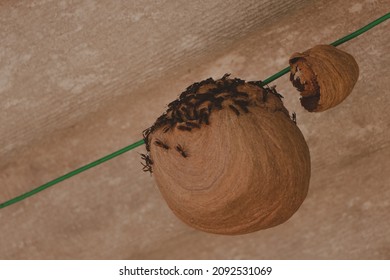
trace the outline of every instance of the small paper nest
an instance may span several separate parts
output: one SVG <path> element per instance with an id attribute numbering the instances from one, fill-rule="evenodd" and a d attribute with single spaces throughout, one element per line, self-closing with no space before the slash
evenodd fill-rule
<path id="1" fill-rule="evenodd" d="M 223 234 L 242 234 L 275 226 L 288 220 L 298 209 L 307 195 L 310 177 L 310 157 L 307 145 L 300 131 L 283 105 L 280 94 L 273 88 L 263 88 L 260 82 L 248 82 L 238 79 L 231 79 L 226 75 L 220 80 L 209 79 L 193 84 L 174 101 L 169 104 L 166 112 L 156 120 L 153 126 L 144 131 L 147 153 L 142 156 L 145 161 L 144 170 L 152 172 L 159 188 L 168 205 L 179 218 L 190 226 L 207 232 Z"/>
<path id="2" fill-rule="evenodd" d="M 341 103 L 351 92 L 358 79 L 359 73 L 359 68 L 353 56 L 330 45 L 318 45 L 302 53 L 294 53 L 289 60 L 291 70 L 290 79 L 302 96 L 300 100 L 303 107 L 311 112 L 320 112 L 331 108 Z"/>

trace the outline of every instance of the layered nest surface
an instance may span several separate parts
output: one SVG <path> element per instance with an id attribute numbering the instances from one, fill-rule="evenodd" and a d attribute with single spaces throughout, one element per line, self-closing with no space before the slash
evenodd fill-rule
<path id="1" fill-rule="evenodd" d="M 160 191 L 170 208 L 182 221 L 195 228 L 208 232 L 223 234 L 242 234 L 274 226 L 285 221 L 293 215 L 306 197 L 310 175 L 310 158 L 307 145 L 295 121 L 295 117 L 291 117 L 287 109 L 283 106 L 282 97 L 274 87 L 263 86 L 260 81 L 248 82 L 225 75 L 216 81 L 210 78 L 190 86 L 175 100 L 169 104 L 166 112 L 159 117 L 152 126 L 143 132 L 147 152 L 142 155 L 144 162 L 144 170 L 152 172 Z"/>

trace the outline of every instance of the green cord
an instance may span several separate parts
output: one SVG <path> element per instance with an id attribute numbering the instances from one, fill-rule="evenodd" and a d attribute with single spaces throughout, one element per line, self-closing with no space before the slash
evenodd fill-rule
<path id="1" fill-rule="evenodd" d="M 360 35 L 374 27 L 379 24 L 385 21 L 390 18 L 390 13 L 388 13 L 383 16 L 377 19 L 365 26 L 342 38 L 335 41 L 336 42 L 331 43 L 332 46 L 338 46 Z"/>
<path id="2" fill-rule="evenodd" d="M 345 36 L 345 37 L 341 38 L 330 44 L 331 45 L 336 47 L 364 33 L 379 24 L 385 21 L 390 18 L 390 13 L 388 13 L 383 16 L 377 19 L 365 26 L 357 30 L 352 33 Z M 284 69 L 262 81 L 262 85 L 264 85 L 268 84 L 273 81 L 290 72 L 290 67 L 289 67 L 284 68 Z"/>
<path id="3" fill-rule="evenodd" d="M 287 67 L 275 74 L 269 77 L 263 81 L 262 80 L 262 84 L 263 86 L 268 84 L 273 81 L 288 73 L 289 71 L 290 73 L 290 68 L 289 66 Z"/>
<path id="4" fill-rule="evenodd" d="M 33 195 L 60 182 L 65 180 L 100 164 L 133 149 L 144 144 L 144 140 L 140 140 L 136 142 L 117 151 L 99 159 L 83 166 L 64 175 L 46 183 L 32 190 L 14 198 L 7 201 L 1 204 L 0 205 L 0 209 L 15 203 Z"/>
<path id="5" fill-rule="evenodd" d="M 44 184 L 32 190 L 21 195 L 11 199 L 5 202 L 0 204 L 0 209 L 6 207 L 24 199 L 44 190 L 58 183 L 89 169 L 109 160 L 144 144 L 144 140 L 140 140 L 119 150 L 81 167 Z M 390 18 L 390 12 L 356 31 L 330 44 L 336 46 L 340 45 L 362 34 L 377 25 L 381 23 Z M 289 72 L 291 68 L 287 67 L 282 70 L 266 79 L 262 82 L 263 86 L 275 80 Z"/>

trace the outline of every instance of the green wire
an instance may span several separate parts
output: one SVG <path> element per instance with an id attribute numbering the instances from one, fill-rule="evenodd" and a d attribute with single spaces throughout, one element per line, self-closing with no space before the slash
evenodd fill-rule
<path id="1" fill-rule="evenodd" d="M 332 46 L 338 46 L 362 34 L 379 24 L 385 21 L 390 18 L 390 13 L 388 13 L 383 16 L 377 19 L 365 26 L 342 38 L 335 41 L 336 42 L 331 43 Z"/>
<path id="2" fill-rule="evenodd" d="M 336 47 L 364 33 L 379 24 L 385 21 L 390 18 L 390 13 L 388 13 L 383 16 L 377 19 L 365 26 L 357 30 L 352 33 L 345 36 L 345 37 L 341 38 L 330 44 L 331 45 Z M 273 81 L 290 72 L 290 67 L 289 67 L 284 68 L 284 69 L 262 81 L 262 85 L 264 85 L 268 84 Z"/>
<path id="3" fill-rule="evenodd" d="M 101 158 L 97 160 L 83 166 L 64 175 L 42 185 L 32 190 L 14 198 L 7 201 L 1 204 L 0 205 L 0 209 L 15 203 L 33 195 L 58 183 L 89 169 L 109 160 L 122 154 L 144 144 L 144 140 L 140 140 L 136 142 L 117 151 Z"/>
<path id="4" fill-rule="evenodd" d="M 262 84 L 263 86 L 268 84 L 273 81 L 288 73 L 289 71 L 290 73 L 290 68 L 289 66 L 287 67 L 275 74 L 269 77 L 263 81 L 262 80 Z"/>
<path id="5" fill-rule="evenodd" d="M 140 140 L 119 150 L 92 162 L 81 167 L 44 184 L 32 190 L 21 195 L 11 199 L 5 202 L 0 204 L 0 209 L 6 207 L 22 200 L 46 189 L 58 183 L 74 176 L 80 173 L 107 161 L 144 144 L 144 140 Z M 390 13 L 387 14 L 375 20 L 367 25 L 344 37 L 332 43 L 333 46 L 337 46 L 346 42 L 362 34 L 377 25 L 381 23 L 390 18 Z M 284 75 L 290 71 L 290 67 L 283 68 L 284 69 L 262 81 L 262 85 L 265 85 L 275 80 Z"/>

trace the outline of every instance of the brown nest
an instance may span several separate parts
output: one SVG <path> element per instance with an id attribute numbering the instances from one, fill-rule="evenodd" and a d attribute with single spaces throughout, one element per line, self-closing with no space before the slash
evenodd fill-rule
<path id="1" fill-rule="evenodd" d="M 242 234 L 278 225 L 289 219 L 298 209 L 307 195 L 310 176 L 310 157 L 307 145 L 299 129 L 282 102 L 282 96 L 276 92 L 275 88 L 263 87 L 260 82 L 246 82 L 240 79 L 232 79 L 226 75 L 218 80 L 208 79 L 190 86 L 182 93 L 178 99 L 170 103 L 166 112 L 156 120 L 155 124 L 143 132 L 147 153 L 142 156 L 145 161 L 144 170 L 152 172 L 159 188 L 168 205 L 179 218 L 192 227 L 208 232 L 223 234 Z"/>

